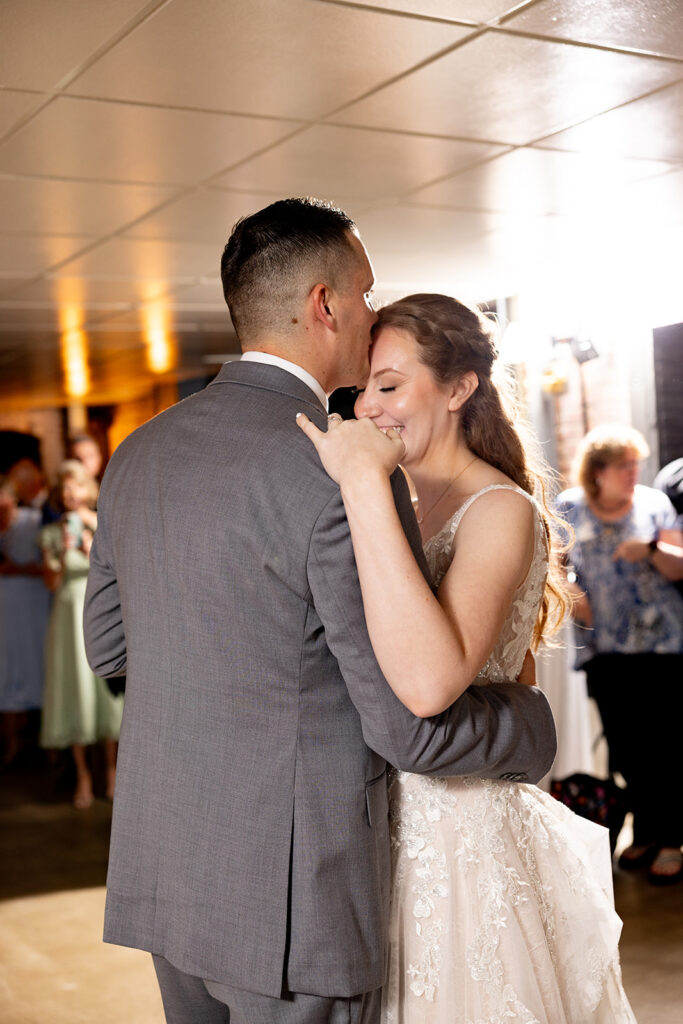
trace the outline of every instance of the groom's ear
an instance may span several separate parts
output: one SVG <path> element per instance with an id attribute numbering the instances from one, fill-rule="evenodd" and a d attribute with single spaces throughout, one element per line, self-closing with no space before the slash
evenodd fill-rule
<path id="1" fill-rule="evenodd" d="M 457 411 L 462 408 L 479 386 L 477 374 L 473 371 L 469 371 L 451 385 L 451 391 L 449 399 L 448 407 L 450 411 Z"/>
<path id="2" fill-rule="evenodd" d="M 313 318 L 329 329 L 333 330 L 336 325 L 336 319 L 331 289 L 326 285 L 322 283 L 318 283 L 311 290 L 309 294 L 309 301 Z"/>

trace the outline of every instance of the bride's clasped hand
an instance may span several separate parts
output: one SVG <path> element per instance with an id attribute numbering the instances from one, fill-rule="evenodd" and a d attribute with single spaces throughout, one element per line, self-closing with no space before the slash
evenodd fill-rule
<path id="1" fill-rule="evenodd" d="M 367 476 L 374 473 L 387 478 L 395 470 L 406 452 L 399 429 L 392 427 L 382 431 L 371 419 L 349 420 L 345 421 L 336 413 L 329 416 L 327 432 L 323 432 L 303 413 L 298 413 L 296 419 L 298 425 L 314 445 L 328 475 L 339 484 L 342 491 L 349 486 L 367 480 Z"/>

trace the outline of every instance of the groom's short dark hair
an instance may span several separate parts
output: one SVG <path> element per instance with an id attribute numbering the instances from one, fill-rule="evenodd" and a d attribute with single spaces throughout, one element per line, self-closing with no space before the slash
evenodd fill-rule
<path id="1" fill-rule="evenodd" d="M 292 322 L 310 288 L 320 282 L 339 288 L 357 255 L 350 243 L 349 232 L 355 231 L 355 224 L 344 212 L 328 202 L 312 198 L 293 198 L 278 201 L 250 216 L 241 219 L 235 224 L 221 259 L 221 275 L 224 294 L 238 337 L 243 345 L 268 333 L 285 334 L 292 330 Z"/>

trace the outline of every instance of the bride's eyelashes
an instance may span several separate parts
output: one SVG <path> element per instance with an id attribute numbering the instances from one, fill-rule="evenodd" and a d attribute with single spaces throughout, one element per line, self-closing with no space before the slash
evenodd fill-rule
<path id="1" fill-rule="evenodd" d="M 353 387 L 350 389 L 351 393 L 354 398 L 358 398 L 365 393 L 365 388 Z M 395 391 L 397 386 L 393 385 L 394 386 L 387 386 L 378 388 L 378 391 L 384 393 L 391 392 Z"/>

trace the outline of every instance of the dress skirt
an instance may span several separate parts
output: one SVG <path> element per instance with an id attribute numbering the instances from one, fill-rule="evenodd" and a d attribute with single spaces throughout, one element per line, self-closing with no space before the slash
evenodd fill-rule
<path id="1" fill-rule="evenodd" d="M 382 1019 L 385 1024 L 630 1024 L 636 1022 L 621 985 L 618 945 L 622 924 L 614 909 L 608 830 L 575 816 L 563 805 L 533 785 L 474 778 L 431 779 L 399 772 L 391 785 L 393 876 L 389 977 L 384 993 Z"/>
<path id="2" fill-rule="evenodd" d="M 87 560 L 78 552 L 69 551 L 65 559 L 66 564 L 63 583 L 55 594 L 46 638 L 45 681 L 40 745 L 50 748 L 63 748 L 76 744 L 88 745 L 105 738 L 118 740 L 123 706 L 123 696 L 114 696 L 109 690 L 105 681 L 92 672 L 86 658 L 82 621 L 87 579 Z"/>

